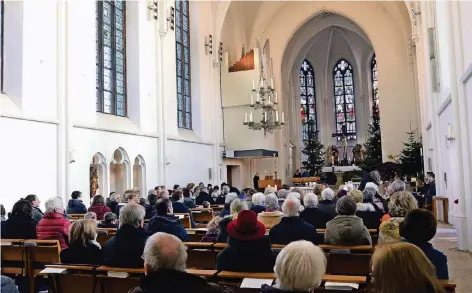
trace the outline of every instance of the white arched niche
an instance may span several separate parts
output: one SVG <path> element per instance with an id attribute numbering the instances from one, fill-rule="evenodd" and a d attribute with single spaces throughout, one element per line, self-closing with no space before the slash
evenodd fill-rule
<path id="1" fill-rule="evenodd" d="M 106 182 L 107 176 L 107 166 L 105 157 L 99 152 L 93 156 L 89 171 L 90 177 L 89 175 L 90 198 L 98 194 L 106 196 L 107 194 L 107 186 Z"/>
<path id="2" fill-rule="evenodd" d="M 129 188 L 130 184 L 130 177 L 131 177 L 129 157 L 124 149 L 120 147 L 120 148 L 116 149 L 113 154 L 113 158 L 110 164 L 110 192 L 116 192 L 122 194 Z"/>
<path id="3" fill-rule="evenodd" d="M 145 162 L 142 156 L 138 155 L 135 159 L 134 161 L 133 168 L 133 188 L 135 189 L 139 189 L 140 193 L 140 197 L 145 198 L 146 196 L 146 188 L 145 179 L 146 177 Z"/>

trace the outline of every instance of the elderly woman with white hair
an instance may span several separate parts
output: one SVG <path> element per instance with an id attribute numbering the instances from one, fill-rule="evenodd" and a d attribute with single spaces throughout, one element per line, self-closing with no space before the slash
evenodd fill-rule
<path id="1" fill-rule="evenodd" d="M 40 240 L 59 240 L 60 245 L 62 250 L 68 248 L 68 239 L 70 226 L 71 224 L 69 220 L 65 218 L 64 213 L 64 205 L 62 199 L 59 197 L 54 197 L 49 199 L 45 203 L 45 207 L 46 209 L 42 219 L 39 222 L 36 229 L 37 231 L 37 238 Z"/>
<path id="2" fill-rule="evenodd" d="M 279 223 L 283 214 L 280 210 L 279 205 L 278 198 L 275 193 L 269 193 L 265 198 L 265 204 L 266 210 L 258 214 L 258 221 L 262 222 L 267 229 L 271 228 L 275 225 Z"/>
<path id="3" fill-rule="evenodd" d="M 359 190 L 352 190 L 348 195 L 353 197 L 356 202 L 357 208 L 356 215 L 362 219 L 365 225 L 369 229 L 378 229 L 380 224 L 380 220 L 383 215 L 383 211 L 378 208 L 378 206 L 373 203 L 373 199 L 375 195 L 375 191 L 369 188 L 368 189 L 364 189 L 364 193 Z"/>
<path id="4" fill-rule="evenodd" d="M 393 181 L 387 188 L 387 195 L 390 196 L 394 193 L 397 192 L 404 191 L 406 190 L 406 186 L 405 182 L 402 181 L 397 179 L 398 180 Z"/>
<path id="5" fill-rule="evenodd" d="M 369 231 L 363 223 L 362 219 L 355 215 L 357 208 L 356 202 L 352 196 L 344 196 L 337 201 L 336 206 L 337 216 L 326 224 L 325 239 L 325 244 L 342 245 L 353 245 L 372 244 L 372 240 Z"/>
<path id="6" fill-rule="evenodd" d="M 119 203 L 121 203 L 122 199 L 121 195 L 120 194 L 115 192 L 111 192 L 108 200 L 106 204 L 110 209 L 111 211 L 112 212 L 116 214 L 116 208 Z"/>
<path id="7" fill-rule="evenodd" d="M 380 196 L 378 187 L 375 183 L 371 182 L 370 182 L 368 183 L 367 183 L 363 192 L 367 190 L 367 192 L 372 193 L 373 195 L 372 199 L 372 203 L 378 207 L 382 212 L 388 210 L 387 202 Z M 366 198 L 363 200 L 367 200 Z"/>
<path id="8" fill-rule="evenodd" d="M 256 213 L 256 215 L 266 210 L 265 204 L 265 200 L 266 196 L 262 193 L 259 192 L 252 195 L 252 205 L 250 209 Z"/>
<path id="9" fill-rule="evenodd" d="M 323 220 L 326 225 L 326 222 L 331 220 L 337 215 L 336 210 L 335 195 L 334 191 L 330 188 L 326 188 L 322 191 L 321 195 L 322 199 L 318 204 L 318 209 L 322 215 Z"/>
<path id="10" fill-rule="evenodd" d="M 296 241 L 287 245 L 277 256 L 274 269 L 277 278 L 275 286 L 262 285 L 261 293 L 276 293 L 313 292 L 314 288 L 319 287 L 326 270 L 326 258 L 324 252 L 318 247 L 307 241 Z"/>
<path id="11" fill-rule="evenodd" d="M 242 199 L 236 198 L 231 202 L 230 207 L 230 214 L 226 216 L 221 220 L 219 225 L 220 229 L 217 239 L 217 242 L 222 243 L 226 243 L 227 241 L 228 234 L 227 233 L 227 227 L 230 222 L 235 219 L 237 219 L 239 213 L 243 210 L 247 210 L 249 209 L 246 201 Z"/>
<path id="12" fill-rule="evenodd" d="M 320 212 L 318 208 L 318 196 L 313 193 L 307 193 L 303 200 L 305 209 L 300 213 L 300 218 L 313 226 L 318 229 L 324 229 L 327 221 L 325 221 L 323 217 L 323 213 Z"/>
<path id="13" fill-rule="evenodd" d="M 268 234 L 272 244 L 288 244 L 291 242 L 299 240 L 306 240 L 315 243 L 318 241 L 318 236 L 315 227 L 309 224 L 299 217 L 300 201 L 296 197 L 291 196 L 287 197 L 282 206 L 282 211 L 284 215 L 279 223 L 272 228 Z"/>
<path id="14" fill-rule="evenodd" d="M 226 216 L 231 214 L 230 207 L 231 203 L 236 199 L 239 197 L 238 196 L 236 193 L 228 193 L 226 196 L 225 200 L 224 207 L 221 211 L 219 216 L 222 218 L 226 217 Z"/>

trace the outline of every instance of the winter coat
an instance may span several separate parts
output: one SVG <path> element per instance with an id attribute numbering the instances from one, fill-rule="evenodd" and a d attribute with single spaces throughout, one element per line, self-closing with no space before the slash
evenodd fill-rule
<path id="1" fill-rule="evenodd" d="M 326 227 L 326 223 L 330 220 L 332 219 L 329 215 L 325 213 L 316 207 L 308 207 L 303 210 L 300 214 L 300 218 L 315 227 L 315 229 L 325 229 Z"/>
<path id="2" fill-rule="evenodd" d="M 369 229 L 378 229 L 381 223 L 381 219 L 383 215 L 383 213 L 371 203 L 357 203 L 357 207 L 356 216 L 357 216 L 362 219 L 365 226 Z"/>
<path id="3" fill-rule="evenodd" d="M 155 213 L 157 209 L 155 204 L 146 204 L 144 205 L 145 211 L 145 219 L 149 219 L 152 218 Z"/>
<path id="4" fill-rule="evenodd" d="M 129 225 L 123 225 L 118 229 L 115 237 L 113 237 L 106 242 L 102 249 L 103 265 L 126 268 L 141 268 L 144 266 L 144 262 L 141 257 L 143 254 L 145 243 L 149 235 L 142 227 L 137 228 Z"/>
<path id="5" fill-rule="evenodd" d="M 95 265 L 93 264 L 99 265 L 102 259 L 101 256 L 101 249 L 89 241 L 87 241 L 85 246 L 81 245 L 76 245 L 70 246 L 62 251 L 60 252 L 61 263 L 80 264 L 90 264 Z"/>
<path id="6" fill-rule="evenodd" d="M 116 208 L 118 204 L 118 202 L 113 201 L 109 201 L 106 205 L 110 208 L 111 212 L 115 213 L 116 215 L 117 213 Z"/>
<path id="7" fill-rule="evenodd" d="M 1 278 L 1 289 L 0 291 L 3 293 L 19 293 L 19 291 L 13 279 L 10 278 L 2 275 Z"/>
<path id="8" fill-rule="evenodd" d="M 317 245 L 318 240 L 318 236 L 315 227 L 307 223 L 298 216 L 294 216 L 292 217 L 283 217 L 280 223 L 274 226 L 269 232 L 269 236 L 271 243 L 276 244 L 288 244 L 294 241 L 303 240 L 309 241 Z"/>
<path id="9" fill-rule="evenodd" d="M 421 243 L 417 243 L 411 242 L 406 239 L 402 240 L 402 241 L 411 243 L 415 245 L 420 248 L 432 263 L 435 267 L 436 271 L 436 276 L 438 279 L 447 280 L 449 279 L 447 259 L 447 256 L 438 250 L 433 247 L 431 243 L 427 242 Z"/>
<path id="10" fill-rule="evenodd" d="M 185 293 L 189 292 L 200 293 L 216 293 L 231 292 L 231 291 L 212 283 L 208 283 L 205 279 L 198 276 L 189 274 L 183 271 L 160 269 L 142 277 L 139 286 L 130 290 L 129 293 Z"/>
<path id="11" fill-rule="evenodd" d="M 187 205 L 187 208 L 192 209 L 192 208 L 196 208 L 195 202 L 190 198 L 186 197 L 184 197 L 184 203 L 186 207 Z"/>
<path id="12" fill-rule="evenodd" d="M 77 199 L 70 199 L 67 206 L 66 211 L 67 214 L 83 214 L 87 213 L 87 209 L 86 207 L 81 200 Z"/>
<path id="13" fill-rule="evenodd" d="M 38 207 L 33 206 L 33 220 L 34 218 L 36 222 L 39 223 L 39 222 L 42 218 L 44 214 Z"/>
<path id="14" fill-rule="evenodd" d="M 93 205 L 87 210 L 90 212 L 95 212 L 97 216 L 97 220 L 103 220 L 104 218 L 105 213 L 110 212 L 111 212 L 111 210 L 108 206 L 104 205 Z"/>
<path id="15" fill-rule="evenodd" d="M 211 196 L 208 193 L 204 192 L 200 192 L 198 196 L 196 197 L 195 201 L 197 205 L 203 205 L 203 202 L 207 201 L 208 202 L 211 204 L 213 204 L 213 200 Z"/>
<path id="16" fill-rule="evenodd" d="M 7 221 L 6 220 L 3 227 L 2 225 L 2 237 L 10 239 L 36 239 L 37 237 L 36 226 L 37 228 L 37 223 L 32 217 L 25 215 L 10 215 Z"/>
<path id="17" fill-rule="evenodd" d="M 283 213 L 279 211 L 269 212 L 268 212 L 265 211 L 258 214 L 258 221 L 262 222 L 266 228 L 267 229 L 269 229 L 280 223 Z"/>
<path id="18" fill-rule="evenodd" d="M 230 213 L 230 204 L 225 204 L 223 209 L 220 212 L 219 216 L 222 218 L 226 217 L 226 216 L 230 215 L 231 211 Z"/>
<path id="19" fill-rule="evenodd" d="M 71 223 L 68 219 L 65 218 L 63 214 L 58 213 L 54 212 L 45 213 L 42 219 L 37 226 L 37 238 L 41 240 L 59 240 L 61 249 L 66 249 L 68 246 L 68 240 L 69 230 Z"/>
<path id="20" fill-rule="evenodd" d="M 232 221 L 232 217 L 231 216 L 227 216 L 221 220 L 219 224 L 220 230 L 220 231 L 217 238 L 217 242 L 220 243 L 226 243 L 227 241 L 228 236 L 227 231 L 227 225 Z"/>
<path id="21" fill-rule="evenodd" d="M 342 245 L 360 245 L 367 244 L 372 245 L 372 240 L 370 234 L 368 230 L 363 223 L 362 219 L 356 216 L 338 215 L 332 220 L 327 223 L 325 234 L 325 244 Z"/>
<path id="22" fill-rule="evenodd" d="M 322 212 L 323 216 L 323 219 L 327 222 L 333 219 L 337 216 L 336 207 L 336 202 L 333 200 L 323 200 L 319 202 L 317 207 L 321 214 Z"/>
<path id="23" fill-rule="evenodd" d="M 252 205 L 250 209 L 251 210 L 255 212 L 257 216 L 260 213 L 265 211 L 267 209 L 264 206 L 260 205 Z"/>
<path id="24" fill-rule="evenodd" d="M 157 215 L 152 217 L 149 222 L 146 226 L 146 230 L 149 234 L 153 234 L 157 232 L 164 232 L 173 235 L 177 237 L 183 241 L 187 241 L 188 239 L 187 233 L 177 218 L 171 215 Z"/>
<path id="25" fill-rule="evenodd" d="M 272 251 L 269 239 L 265 237 L 255 240 L 245 241 L 236 239 L 230 236 L 228 239 L 228 247 L 224 248 L 217 256 L 216 265 L 216 270 L 223 270 L 241 272 L 272 272 L 275 264 L 275 256 Z"/>
<path id="26" fill-rule="evenodd" d="M 194 228 L 196 226 L 193 220 L 193 218 L 192 214 L 190 210 L 183 202 L 177 201 L 172 204 L 174 214 L 175 213 L 188 213 L 190 217 L 191 223 L 192 228 Z"/>
<path id="27" fill-rule="evenodd" d="M 221 194 L 216 198 L 215 203 L 215 204 L 220 205 L 221 205 L 225 204 L 226 196 L 226 195 Z"/>

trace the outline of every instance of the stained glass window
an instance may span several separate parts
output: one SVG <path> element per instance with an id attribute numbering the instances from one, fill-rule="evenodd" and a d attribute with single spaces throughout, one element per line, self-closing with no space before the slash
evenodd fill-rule
<path id="1" fill-rule="evenodd" d="M 126 61 L 125 24 L 126 6 L 124 0 L 114 0 L 112 1 L 96 1 L 96 111 L 119 116 L 127 116 L 126 95 Z"/>
<path id="2" fill-rule="evenodd" d="M 190 45 L 189 22 L 189 1 L 177 0 L 175 6 L 175 23 L 176 45 L 176 63 L 177 85 L 177 115 L 178 127 L 181 128 L 192 129 L 191 108 L 191 91 L 190 56 Z"/>
<path id="3" fill-rule="evenodd" d="M 373 101 L 378 107 L 379 102 L 378 85 L 378 75 L 377 68 L 376 57 L 374 53 L 371 64 L 372 80 L 372 89 Z"/>
<path id="4" fill-rule="evenodd" d="M 316 132 L 317 128 L 316 105 L 314 71 L 312 66 L 308 60 L 304 60 L 302 63 L 299 74 L 301 111 L 302 133 L 302 139 L 304 140 L 308 138 L 307 134 L 308 128 L 307 122 L 310 120 L 314 121 L 314 127 Z"/>
<path id="5" fill-rule="evenodd" d="M 342 59 L 335 65 L 333 74 L 334 78 L 335 115 L 336 119 L 336 134 L 343 134 L 343 126 L 345 126 L 347 139 L 356 139 L 356 124 L 354 82 L 353 75 L 353 71 L 352 67 L 346 60 Z M 338 140 L 342 139 L 338 136 Z"/>

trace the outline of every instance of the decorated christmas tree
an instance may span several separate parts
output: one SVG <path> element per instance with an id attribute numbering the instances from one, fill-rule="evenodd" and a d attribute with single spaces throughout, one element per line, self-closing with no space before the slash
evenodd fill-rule
<path id="1" fill-rule="evenodd" d="M 365 156 L 362 165 L 363 168 L 369 169 L 369 167 L 377 165 L 382 163 L 382 157 L 381 136 L 380 121 L 379 110 L 378 106 L 374 102 L 372 109 L 372 113 L 371 122 L 368 127 L 368 139 L 364 145 L 365 149 Z"/>
<path id="2" fill-rule="evenodd" d="M 423 170 L 421 153 L 422 145 L 421 138 L 418 140 L 416 139 L 417 135 L 417 129 L 407 132 L 407 141 L 403 143 L 403 148 L 400 154 L 399 159 L 402 165 L 402 171 L 404 175 L 411 176 L 416 176 L 421 175 Z"/>
<path id="3" fill-rule="evenodd" d="M 316 131 L 315 123 L 312 119 L 305 123 L 307 124 L 307 135 L 304 141 L 305 148 L 301 151 L 307 157 L 305 166 L 310 170 L 310 176 L 316 176 L 314 175 L 320 176 L 322 172 L 322 169 L 325 163 L 325 159 L 324 154 L 325 154 L 324 147 L 321 143 L 318 137 L 318 131 Z"/>

